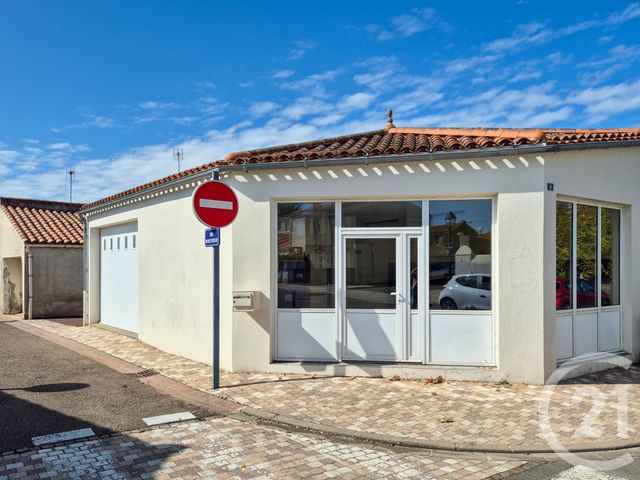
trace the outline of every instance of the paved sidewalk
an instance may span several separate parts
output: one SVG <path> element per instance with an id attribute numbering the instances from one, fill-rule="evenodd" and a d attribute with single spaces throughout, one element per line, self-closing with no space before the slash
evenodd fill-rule
<path id="1" fill-rule="evenodd" d="M 147 430 L 76 442 L 49 448 L 36 449 L 18 454 L 0 456 L 0 480 L 57 478 L 150 479 L 285 479 L 412 479 L 477 480 L 503 477 L 530 467 L 521 461 L 490 459 L 485 457 L 441 456 L 422 451 L 400 452 L 378 447 L 339 443 L 322 438 L 294 433 L 228 418 L 215 418 L 161 426 Z"/>
<path id="2" fill-rule="evenodd" d="M 222 388 L 217 394 L 261 412 L 267 417 L 271 414 L 327 427 L 340 427 L 354 433 L 386 436 L 439 444 L 452 449 L 495 449 L 507 451 L 549 451 L 549 446 L 541 433 L 539 415 L 543 386 L 501 385 L 465 382 L 449 382 L 438 384 L 428 384 L 422 381 L 393 381 L 388 379 L 343 377 L 321 378 L 290 375 L 223 373 L 221 380 Z M 549 403 L 550 427 L 564 444 L 573 448 L 607 448 L 636 443 L 640 438 L 640 370 L 633 366 L 629 371 L 617 370 L 583 377 L 574 382 L 557 386 Z M 210 392 L 210 367 L 162 352 L 134 339 L 95 327 L 74 327 L 50 321 L 34 320 L 25 323 L 77 341 L 162 374 L 190 386 Z M 625 385 L 628 400 L 626 413 L 628 423 L 617 407 L 621 390 L 615 385 Z M 602 401 L 602 411 L 586 425 L 585 420 L 592 409 L 596 398 Z"/>

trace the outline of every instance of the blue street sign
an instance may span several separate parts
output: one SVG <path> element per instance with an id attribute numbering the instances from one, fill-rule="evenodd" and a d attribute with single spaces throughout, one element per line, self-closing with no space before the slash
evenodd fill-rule
<path id="1" fill-rule="evenodd" d="M 220 228 L 215 227 L 205 229 L 205 247 L 218 247 L 220 244 Z"/>

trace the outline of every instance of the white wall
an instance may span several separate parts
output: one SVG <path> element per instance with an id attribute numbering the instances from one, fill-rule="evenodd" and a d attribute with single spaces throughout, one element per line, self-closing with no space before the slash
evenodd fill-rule
<path id="1" fill-rule="evenodd" d="M 497 226 L 494 230 L 495 253 L 494 270 L 499 287 L 494 296 L 498 368 L 462 369 L 458 378 L 498 380 L 506 376 L 510 381 L 540 383 L 544 381 L 543 291 L 544 175 L 543 168 L 544 159 L 532 157 L 497 157 L 487 163 L 485 159 L 450 161 L 381 165 L 363 165 L 331 168 L 274 170 L 223 175 L 223 180 L 238 192 L 240 212 L 232 227 L 234 256 L 233 273 L 233 290 L 259 290 L 263 294 L 261 311 L 251 313 L 233 312 L 232 330 L 233 346 L 233 368 L 239 370 L 267 370 L 272 356 L 272 339 L 270 333 L 275 322 L 275 298 L 274 222 L 276 215 L 274 200 L 287 200 L 423 198 L 459 198 L 487 195 L 497 198 Z"/>
<path id="2" fill-rule="evenodd" d="M 506 378 L 513 382 L 542 383 L 555 367 L 555 193 L 638 206 L 640 193 L 635 184 L 640 176 L 638 153 L 633 150 L 611 149 L 598 151 L 566 152 L 555 154 L 496 157 L 486 159 L 365 165 L 256 171 L 223 174 L 223 180 L 237 191 L 240 212 L 233 226 L 222 230 L 221 312 L 221 366 L 239 371 L 296 370 L 291 366 L 271 365 L 275 318 L 275 242 L 275 200 L 428 199 L 492 196 L 496 201 L 493 272 L 498 288 L 493 292 L 497 368 L 449 368 L 460 379 L 496 380 Z M 89 282 L 91 322 L 97 321 L 98 289 L 97 273 L 99 258 L 94 244 L 99 227 L 134 220 L 138 221 L 140 241 L 140 339 L 166 351 L 209 363 L 211 355 L 211 251 L 203 246 L 203 227 L 192 217 L 190 197 L 193 187 L 98 214 L 90 218 Z M 634 320 L 623 326 L 626 341 L 637 353 L 640 340 L 638 329 L 640 306 L 640 258 L 634 258 L 623 274 L 625 312 Z M 256 312 L 231 312 L 231 291 L 255 290 L 261 292 L 261 309 Z M 635 208 L 623 210 L 623 222 L 633 227 L 625 234 L 627 244 L 640 236 L 640 219 Z M 555 192 L 546 192 L 546 182 L 555 182 Z"/>
<path id="3" fill-rule="evenodd" d="M 583 199 L 610 203 L 621 208 L 621 278 L 622 333 L 623 349 L 633 354 L 637 360 L 640 356 L 640 257 L 632 246 L 638 243 L 640 236 L 640 190 L 638 183 L 640 176 L 640 148 L 612 148 L 558 153 L 546 156 L 545 181 L 554 183 L 555 195 L 548 196 L 548 201 L 554 207 L 548 209 L 548 215 L 553 218 L 553 224 L 555 228 L 555 201 L 557 196 L 563 196 L 578 200 Z M 555 237 L 547 239 L 547 261 L 555 270 Z M 555 290 L 555 282 L 547 284 L 547 294 Z M 545 336 L 555 336 L 555 331 L 551 326 Z M 547 313 L 547 317 L 555 317 L 555 307 Z M 545 321 L 545 325 L 551 322 Z"/>
<path id="4" fill-rule="evenodd" d="M 90 323 L 99 322 L 99 227 L 134 221 L 138 222 L 139 289 L 139 339 L 165 351 L 210 364 L 212 353 L 212 250 L 204 246 L 204 227 L 195 218 L 192 212 L 191 197 L 193 186 L 189 187 L 89 217 L 89 290 Z M 223 244 L 228 234 L 223 231 Z"/>

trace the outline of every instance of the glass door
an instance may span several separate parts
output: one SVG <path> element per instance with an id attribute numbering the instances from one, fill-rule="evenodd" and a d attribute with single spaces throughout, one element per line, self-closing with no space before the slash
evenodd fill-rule
<path id="1" fill-rule="evenodd" d="M 418 268 L 418 237 L 404 234 L 382 234 L 374 236 L 345 236 L 344 241 L 344 304 L 345 333 L 343 345 L 343 359 L 348 360 L 395 361 L 409 360 L 419 361 Z"/>

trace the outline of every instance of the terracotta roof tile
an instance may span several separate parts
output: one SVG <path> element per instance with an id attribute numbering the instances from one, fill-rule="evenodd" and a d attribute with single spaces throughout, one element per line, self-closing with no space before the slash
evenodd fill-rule
<path id="1" fill-rule="evenodd" d="M 229 153 L 224 160 L 214 162 L 138 186 L 86 205 L 82 208 L 94 207 L 180 178 L 189 176 L 218 166 L 299 161 L 309 160 L 391 155 L 506 147 L 541 144 L 554 145 L 589 142 L 608 142 L 640 139 L 640 128 L 608 129 L 581 129 L 487 128 L 403 128 L 391 127 L 391 128 L 331 138 L 246 151 Z"/>
<path id="2" fill-rule="evenodd" d="M 51 245 L 83 245 L 83 223 L 77 212 L 81 208 L 81 204 L 10 198 L 2 197 L 0 201 L 0 208 L 22 240 L 28 244 Z"/>

